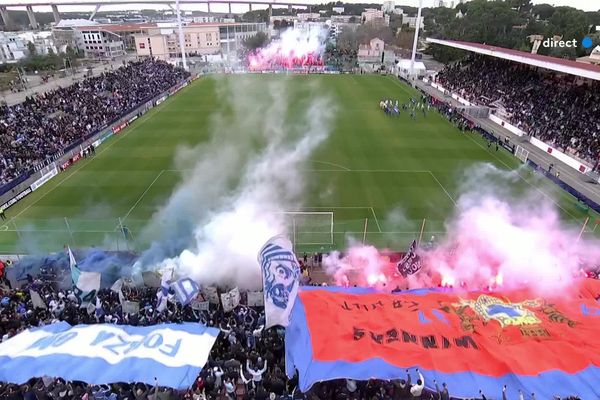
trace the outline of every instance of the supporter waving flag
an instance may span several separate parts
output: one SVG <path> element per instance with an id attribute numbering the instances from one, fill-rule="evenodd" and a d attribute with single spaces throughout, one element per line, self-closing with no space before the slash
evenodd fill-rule
<path id="1" fill-rule="evenodd" d="M 70 268 L 72 277 L 73 289 L 74 293 L 78 299 L 81 307 L 87 307 L 94 298 L 97 292 L 100 288 L 101 274 L 97 272 L 93 272 L 81 271 L 77 264 L 74 256 L 69 246 L 68 251 L 70 262 Z"/>
<path id="2" fill-rule="evenodd" d="M 418 248 L 416 240 L 413 241 L 408 251 L 402 259 L 397 265 L 398 272 L 404 277 L 415 274 L 417 272 L 421 269 L 421 262 L 420 257 L 417 253 L 417 248 Z"/>
<path id="3" fill-rule="evenodd" d="M 292 244 L 288 239 L 283 236 L 277 236 L 270 239 L 259 252 L 258 259 L 262 271 L 264 291 L 264 300 L 266 323 L 266 328 L 277 325 L 288 326 L 291 311 L 298 291 L 300 272 L 298 260 L 292 250 Z"/>
<path id="4" fill-rule="evenodd" d="M 196 282 L 189 278 L 182 278 L 172 284 L 172 287 L 178 300 L 182 305 L 186 305 L 192 301 L 196 297 L 200 290 L 199 286 Z"/>
<path id="5" fill-rule="evenodd" d="M 156 308 L 158 312 L 162 312 L 166 308 L 168 299 L 169 290 L 171 282 L 173 275 L 173 268 L 164 272 L 161 279 L 161 285 L 160 289 L 157 294 L 157 306 Z"/>

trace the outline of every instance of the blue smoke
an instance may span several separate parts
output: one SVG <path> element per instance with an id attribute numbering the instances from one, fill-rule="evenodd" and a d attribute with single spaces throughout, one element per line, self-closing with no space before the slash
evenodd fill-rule
<path id="1" fill-rule="evenodd" d="M 101 272 L 101 288 L 109 287 L 118 279 L 122 277 L 130 277 L 132 273 L 131 267 L 137 259 L 138 255 L 132 252 L 124 252 L 106 251 L 95 248 L 84 250 L 74 250 L 73 252 L 79 268 L 84 271 L 97 272 Z M 13 267 L 7 269 L 7 275 L 12 282 L 17 282 L 20 284 L 26 282 L 28 273 L 31 277 L 41 276 L 49 276 L 50 272 L 58 273 L 62 271 L 65 272 L 65 279 L 59 282 L 59 286 L 63 288 L 67 288 L 71 286 L 69 270 L 69 258 L 67 252 L 60 252 L 51 254 L 39 256 L 27 256 L 15 263 Z"/>

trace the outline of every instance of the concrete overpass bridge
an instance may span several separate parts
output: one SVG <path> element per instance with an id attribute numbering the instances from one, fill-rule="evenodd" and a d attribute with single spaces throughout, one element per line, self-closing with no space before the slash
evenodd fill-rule
<path id="1" fill-rule="evenodd" d="M 7 26 L 11 23 L 8 11 L 10 9 L 26 9 L 32 30 L 38 28 L 33 7 L 48 7 L 52 9 L 55 22 L 58 23 L 61 19 L 59 7 L 70 6 L 86 6 L 95 7 L 89 19 L 93 19 L 102 6 L 123 5 L 166 5 L 174 10 L 175 0 L 118 0 L 96 1 L 75 1 L 71 0 L 41 1 L 22 3 L 17 1 L 15 2 L 10 2 L 0 4 L 0 16 L 4 25 Z M 238 0 L 179 0 L 180 6 L 184 6 L 187 4 L 206 4 L 209 14 L 211 11 L 211 4 L 227 4 L 231 15 L 232 5 L 247 5 L 250 12 L 254 6 L 268 6 L 269 10 L 274 6 L 288 7 L 288 9 L 297 8 L 309 8 L 312 4 L 284 0 L 282 1 L 256 0 L 258 1 Z"/>

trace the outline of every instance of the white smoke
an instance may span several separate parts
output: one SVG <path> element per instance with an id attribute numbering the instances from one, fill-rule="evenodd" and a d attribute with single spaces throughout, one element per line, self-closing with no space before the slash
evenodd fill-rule
<path id="1" fill-rule="evenodd" d="M 181 149 L 179 167 L 187 167 L 195 163 L 163 208 L 157 212 L 149 229 L 150 233 L 164 232 L 166 236 L 154 242 L 148 251 L 142 255 L 139 267 L 150 267 L 157 262 L 162 267 L 174 265 L 179 276 L 188 276 L 205 285 L 237 286 L 243 289 L 252 289 L 261 286 L 260 271 L 257 261 L 258 251 L 269 238 L 286 230 L 285 211 L 299 209 L 305 184 L 301 170 L 313 151 L 328 136 L 333 110 L 326 98 L 321 95 L 317 87 L 302 87 L 303 91 L 310 90 L 308 104 L 294 101 L 294 110 L 289 109 L 295 94 L 290 78 L 278 77 L 239 76 L 234 79 L 217 79 L 219 104 L 223 104 L 222 110 L 213 119 L 211 140 L 194 149 Z M 177 257 L 162 259 L 182 249 Z"/>

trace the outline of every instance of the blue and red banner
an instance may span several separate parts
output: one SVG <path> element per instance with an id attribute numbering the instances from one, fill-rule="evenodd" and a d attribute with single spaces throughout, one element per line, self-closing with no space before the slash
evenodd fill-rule
<path id="1" fill-rule="evenodd" d="M 538 399 L 556 396 L 577 395 L 583 399 L 600 398 L 600 302 L 600 280 L 584 279 L 570 292 L 548 297 L 537 296 L 528 290 L 489 292 L 453 292 L 437 290 L 406 291 L 400 294 L 385 294 L 366 289 L 347 288 L 301 288 L 292 313 L 292 319 L 286 331 L 286 366 L 289 376 L 298 369 L 300 389 L 307 391 L 315 382 L 339 378 L 368 379 L 406 379 L 406 369 L 417 368 L 424 374 L 426 387 L 434 387 L 433 380 L 447 383 L 452 397 L 478 397 L 480 388 L 488 396 L 501 396 L 503 386 L 507 385 L 507 398 L 517 398 L 519 389 L 528 394 L 535 393 Z"/>

